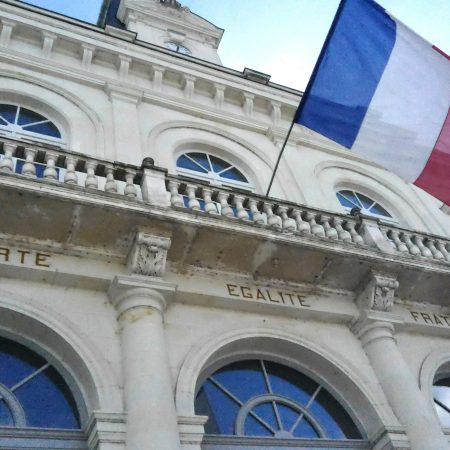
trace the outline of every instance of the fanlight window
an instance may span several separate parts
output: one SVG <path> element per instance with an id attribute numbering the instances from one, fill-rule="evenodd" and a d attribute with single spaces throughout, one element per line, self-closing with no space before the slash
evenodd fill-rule
<path id="1" fill-rule="evenodd" d="M 342 206 L 348 211 L 350 211 L 354 208 L 359 208 L 363 214 L 374 216 L 383 219 L 394 220 L 391 214 L 377 202 L 362 194 L 354 191 L 347 190 L 343 190 L 336 193 L 337 197 Z"/>
<path id="2" fill-rule="evenodd" d="M 257 438 L 262 439 L 267 438 L 272 440 L 275 449 L 305 446 L 304 439 L 311 440 L 307 448 L 314 447 L 314 440 L 322 445 L 324 439 L 330 440 L 329 449 L 333 448 L 333 441 L 355 440 L 354 444 L 359 444 L 356 448 L 365 448 L 361 434 L 347 412 L 325 388 L 310 378 L 292 369 L 270 361 L 252 360 L 233 363 L 220 369 L 207 378 L 196 397 L 196 413 L 210 417 L 205 426 L 205 449 L 215 449 L 214 445 L 207 445 L 210 435 L 235 437 L 236 444 L 232 448 L 245 448 L 242 443 Z M 289 440 L 289 445 L 282 445 L 280 439 Z M 342 448 L 341 443 L 336 443 L 336 448 Z"/>
<path id="3" fill-rule="evenodd" d="M 187 55 L 191 55 L 192 53 L 188 48 L 178 43 L 171 41 L 165 43 L 165 46 L 167 49 L 175 51 L 175 52 Z"/>
<path id="4" fill-rule="evenodd" d="M 176 164 L 179 173 L 198 178 L 202 178 L 211 182 L 211 184 L 220 185 L 227 185 L 249 189 L 249 183 L 247 179 L 240 170 L 230 163 L 213 155 L 207 153 L 191 152 L 180 155 Z"/>
<path id="5" fill-rule="evenodd" d="M 41 448 L 60 448 L 66 440 L 75 443 L 78 439 L 81 445 L 73 448 L 84 448 L 84 438 L 80 426 L 80 419 L 74 398 L 63 378 L 49 362 L 24 346 L 4 338 L 0 338 L 0 448 L 22 448 L 28 440 Z M 16 436 L 14 429 L 19 429 Z M 56 435 L 55 429 L 60 430 Z M 7 447 L 4 446 L 7 441 Z"/>
<path id="6" fill-rule="evenodd" d="M 20 106 L 9 104 L 0 104 L 0 129 L 10 133 L 14 136 L 21 137 L 25 136 L 41 138 L 53 140 L 61 140 L 61 134 L 57 127 L 51 120 L 36 112 Z"/>
<path id="7" fill-rule="evenodd" d="M 443 427 L 450 428 L 450 376 L 439 380 L 434 383 L 433 390 L 433 398 L 436 410 L 439 417 L 441 423 Z"/>

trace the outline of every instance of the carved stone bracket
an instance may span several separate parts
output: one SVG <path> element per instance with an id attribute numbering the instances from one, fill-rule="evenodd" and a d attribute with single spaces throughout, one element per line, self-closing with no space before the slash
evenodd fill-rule
<path id="1" fill-rule="evenodd" d="M 372 271 L 368 280 L 357 300 L 358 307 L 362 310 L 372 310 L 386 312 L 390 312 L 393 306 L 395 293 L 399 286 L 396 275 L 386 274 L 378 272 Z"/>
<path id="2" fill-rule="evenodd" d="M 153 277 L 162 277 L 165 271 L 167 252 L 171 244 L 171 240 L 168 238 L 147 234 L 139 231 L 136 236 L 129 254 L 128 261 L 128 268 L 130 273 Z"/>

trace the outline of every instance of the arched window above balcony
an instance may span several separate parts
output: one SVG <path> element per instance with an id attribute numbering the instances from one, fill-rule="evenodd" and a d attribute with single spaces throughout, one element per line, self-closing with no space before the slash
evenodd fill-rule
<path id="1" fill-rule="evenodd" d="M 176 163 L 178 173 L 192 177 L 199 178 L 208 181 L 214 185 L 236 187 L 248 190 L 251 189 L 249 182 L 245 175 L 233 164 L 226 161 L 209 153 L 203 152 L 187 152 L 179 156 Z"/>
<path id="2" fill-rule="evenodd" d="M 355 208 L 360 209 L 362 214 L 376 217 L 382 219 L 391 221 L 395 220 L 391 214 L 381 205 L 376 201 L 361 193 L 351 190 L 342 190 L 338 192 L 337 191 L 336 195 L 339 201 L 346 211 L 349 212 Z"/>
<path id="3" fill-rule="evenodd" d="M 356 440 L 361 441 L 359 449 L 364 447 L 362 435 L 348 413 L 328 391 L 325 387 L 305 375 L 290 368 L 274 362 L 261 360 L 248 360 L 230 364 L 218 370 L 206 379 L 196 397 L 196 413 L 209 416 L 205 429 L 206 435 L 235 437 L 235 441 L 229 441 L 230 448 L 239 448 L 245 439 L 268 438 L 277 449 L 299 447 L 304 448 L 304 439 L 308 439 L 308 449 L 323 445 L 324 440 L 330 440 L 328 448 L 338 448 L 331 441 Z M 214 448 L 213 444 L 204 448 Z"/>
<path id="4" fill-rule="evenodd" d="M 62 136 L 60 131 L 56 125 L 50 119 L 39 113 L 19 105 L 4 103 L 0 103 L 0 130 L 7 133 L 15 138 L 31 138 L 48 141 L 60 141 Z"/>

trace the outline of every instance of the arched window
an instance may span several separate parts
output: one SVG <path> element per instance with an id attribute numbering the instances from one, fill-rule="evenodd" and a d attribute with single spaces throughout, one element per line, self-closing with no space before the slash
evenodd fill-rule
<path id="1" fill-rule="evenodd" d="M 445 377 L 447 378 L 442 378 L 435 382 L 433 386 L 433 398 L 436 410 L 440 420 L 442 426 L 446 428 L 450 428 L 450 377 Z"/>
<path id="2" fill-rule="evenodd" d="M 61 133 L 55 124 L 48 118 L 36 112 L 19 105 L 0 103 L 0 131 L 4 131 L 14 137 L 20 138 L 22 137 L 35 138 L 47 141 L 57 141 L 61 140 Z"/>
<path id="3" fill-rule="evenodd" d="M 208 153 L 193 152 L 185 153 L 178 157 L 176 164 L 179 173 L 189 176 L 203 179 L 209 181 L 214 185 L 219 185 L 243 188 L 247 190 L 251 189 L 248 180 L 236 166 L 222 159 Z"/>
<path id="4" fill-rule="evenodd" d="M 169 41 L 165 43 L 165 47 L 170 50 L 175 51 L 175 52 L 187 55 L 191 55 L 192 53 L 188 48 L 184 46 L 179 43 L 173 41 Z"/>
<path id="5" fill-rule="evenodd" d="M 363 214 L 364 214 L 380 218 L 386 220 L 394 220 L 392 216 L 385 208 L 375 201 L 367 196 L 357 192 L 349 190 L 342 190 L 336 193 L 336 194 L 339 201 L 346 211 L 350 212 L 353 208 L 359 208 Z"/>
<path id="6" fill-rule="evenodd" d="M 57 448 L 65 448 L 68 442 L 76 443 L 78 439 L 78 446 L 69 448 L 85 448 L 78 409 L 74 398 L 65 381 L 56 369 L 44 358 L 22 345 L 5 338 L 0 338 L 0 448 L 33 448 L 37 447 L 50 449 Z"/>
<path id="7" fill-rule="evenodd" d="M 344 448 L 341 441 L 351 441 L 359 448 L 368 448 L 355 424 L 347 412 L 323 386 L 310 378 L 288 367 L 273 362 L 260 360 L 250 360 L 233 363 L 218 370 L 206 379 L 196 397 L 196 413 L 210 417 L 205 426 L 206 437 L 203 448 L 207 450 L 220 448 L 220 437 L 226 438 L 232 448 L 244 448 L 256 439 L 271 439 L 263 445 L 274 445 L 269 447 L 275 449 L 298 447 L 304 448 L 307 439 L 309 448 L 319 447 L 324 448 L 324 440 L 328 440 L 326 448 Z"/>

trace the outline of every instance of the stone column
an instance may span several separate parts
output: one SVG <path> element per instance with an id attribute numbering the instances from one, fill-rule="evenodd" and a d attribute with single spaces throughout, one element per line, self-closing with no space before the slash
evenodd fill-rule
<path id="1" fill-rule="evenodd" d="M 176 412 L 167 352 L 163 320 L 168 298 L 174 293 L 176 287 L 160 278 L 164 270 L 167 250 L 170 244 L 169 239 L 138 233 L 129 258 L 129 267 L 133 274 L 129 276 L 116 276 L 109 290 L 110 299 L 116 308 L 120 328 L 123 359 L 124 393 L 127 416 L 126 448 L 130 450 L 179 450 L 180 444 Z"/>
<path id="2" fill-rule="evenodd" d="M 395 330 L 394 325 L 402 322 L 400 318 L 395 316 L 392 312 L 395 291 L 399 286 L 394 276 L 377 273 L 372 273 L 370 278 L 358 300 L 361 313 L 359 319 L 353 326 L 353 330 L 361 342 L 388 401 L 400 423 L 404 426 L 410 442 L 411 450 L 449 450 L 449 445 L 434 414 L 419 389 L 418 382 L 413 375 L 397 345 L 394 334 Z"/>

